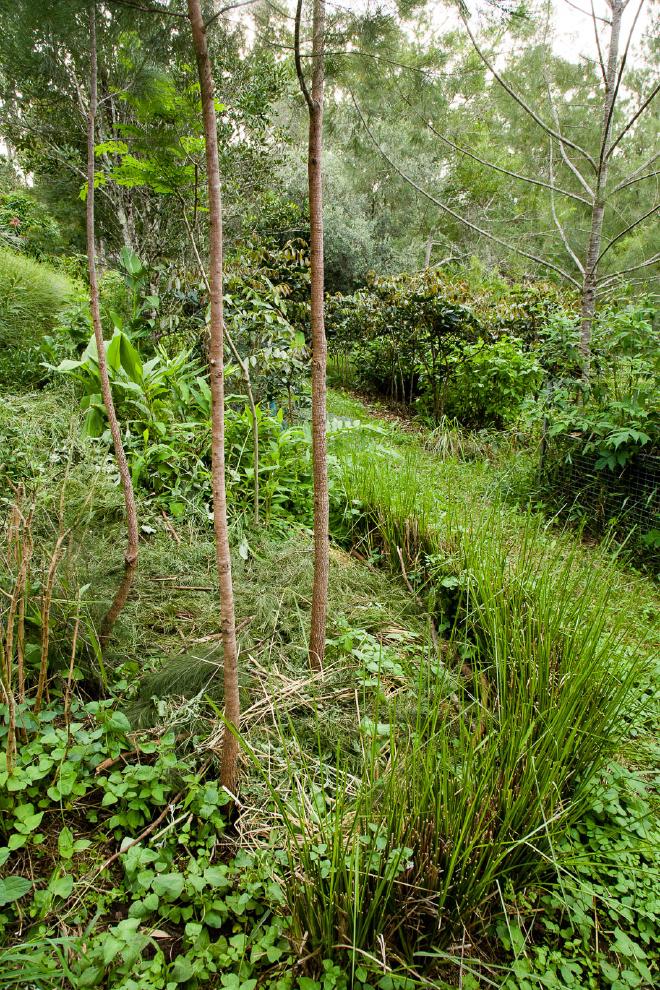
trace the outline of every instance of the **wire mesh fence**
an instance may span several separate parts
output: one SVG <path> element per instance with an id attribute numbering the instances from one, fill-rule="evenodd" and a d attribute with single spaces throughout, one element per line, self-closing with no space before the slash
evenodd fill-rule
<path id="1" fill-rule="evenodd" d="M 564 435 L 547 440 L 542 451 L 540 468 L 542 484 L 559 510 L 570 516 L 578 517 L 590 531 L 598 533 L 609 531 L 620 537 L 630 538 L 647 546 L 652 553 L 660 543 L 660 449 L 641 450 L 629 459 L 624 466 L 614 469 L 596 469 L 597 453 L 583 453 L 583 439 Z"/>

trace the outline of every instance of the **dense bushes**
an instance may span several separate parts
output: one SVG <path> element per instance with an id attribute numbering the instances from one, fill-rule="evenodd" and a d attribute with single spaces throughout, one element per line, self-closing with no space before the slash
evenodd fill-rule
<path id="1" fill-rule="evenodd" d="M 516 415 L 523 401 L 540 381 L 541 371 L 534 354 L 523 349 L 519 340 L 504 336 L 490 344 L 480 343 L 466 345 L 460 355 L 452 363 L 447 399 L 445 407 L 447 414 L 468 426 L 478 428 L 488 423 L 500 427 Z"/>
<path id="2" fill-rule="evenodd" d="M 46 257 L 56 249 L 60 240 L 60 232 L 56 221 L 36 199 L 26 192 L 16 190 L 0 195 L 0 240 L 37 259 Z"/>
<path id="3" fill-rule="evenodd" d="M 549 321 L 539 348 L 539 357 L 546 369 L 546 386 L 531 412 L 533 419 L 543 423 L 541 478 L 544 496 L 556 508 L 569 510 L 572 514 L 584 518 L 592 532 L 614 527 L 620 534 L 641 536 L 644 544 L 656 549 L 660 545 L 657 484 L 658 450 L 660 446 L 660 404 L 657 387 L 658 358 L 654 327 L 655 309 L 643 301 L 637 305 L 600 313 L 594 332 L 593 373 L 587 382 L 580 376 L 577 355 L 578 323 L 565 317 Z"/>
<path id="4" fill-rule="evenodd" d="M 67 277 L 42 264 L 8 250 L 0 250 L 0 384 L 24 387 L 39 383 L 45 376 L 39 344 L 42 338 L 53 328 L 58 313 L 74 295 L 74 287 Z"/>
<path id="5" fill-rule="evenodd" d="M 528 352 L 547 316 L 561 304 L 557 292 L 540 285 L 509 286 L 502 280 L 472 272 L 447 274 L 434 268 L 387 278 L 373 277 L 368 286 L 351 296 L 333 296 L 328 301 L 328 332 L 334 353 L 350 357 L 357 384 L 415 408 L 424 415 L 436 420 L 448 413 L 470 426 L 502 425 L 516 414 L 523 400 L 539 382 L 538 364 Z"/>
<path id="6" fill-rule="evenodd" d="M 125 434 L 124 441 L 134 482 L 155 496 L 158 505 L 177 517 L 194 511 L 205 516 L 211 500 L 211 399 L 206 370 L 195 357 L 185 351 L 169 357 L 162 347 L 146 361 L 124 332 L 116 328 L 106 347 L 109 374 L 115 401 Z M 262 510 L 267 522 L 272 515 L 308 514 L 307 502 L 296 507 L 303 489 L 312 489 L 307 443 L 301 428 L 285 428 L 283 411 L 266 411 L 259 406 L 255 410 L 260 438 L 259 474 Z M 226 439 L 228 463 L 227 494 L 230 503 L 240 512 L 253 505 L 255 473 L 254 423 L 242 394 L 229 394 L 226 412 Z M 96 344 L 93 336 L 79 359 L 62 361 L 56 370 L 77 380 L 81 388 L 81 407 L 85 412 L 85 431 L 90 437 L 107 438 L 107 421 L 101 395 Z M 241 385 L 237 366 L 228 368 L 231 385 Z"/>

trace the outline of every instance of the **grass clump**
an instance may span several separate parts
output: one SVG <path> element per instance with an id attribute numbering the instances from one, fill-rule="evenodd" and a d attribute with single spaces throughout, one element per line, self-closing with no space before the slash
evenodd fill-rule
<path id="1" fill-rule="evenodd" d="M 396 700 L 370 713 L 377 728 L 364 744 L 360 769 L 338 751 L 336 781 L 320 781 L 310 762 L 300 784 L 298 801 L 280 807 L 288 828 L 295 878 L 289 889 L 289 905 L 297 935 L 324 956 L 351 956 L 357 966 L 361 954 L 379 957 L 383 943 L 392 959 L 410 963 L 465 936 L 470 943 L 482 937 L 501 910 L 506 891 L 535 885 L 557 867 L 557 843 L 584 812 L 589 785 L 616 751 L 627 730 L 625 716 L 635 701 L 645 662 L 621 646 L 617 628 L 605 629 L 601 602 L 611 591 L 601 573 L 596 580 L 575 557 L 561 560 L 534 554 L 536 524 L 529 522 L 525 545 L 512 554 L 497 525 L 464 532 L 458 537 L 463 581 L 449 649 L 460 671 L 459 705 L 449 703 L 445 678 L 437 666 L 420 675 L 417 682 L 418 716 L 412 725 L 397 718 Z"/>

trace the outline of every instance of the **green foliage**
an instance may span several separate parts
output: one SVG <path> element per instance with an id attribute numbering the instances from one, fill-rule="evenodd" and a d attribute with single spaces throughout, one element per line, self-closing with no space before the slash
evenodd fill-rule
<path id="1" fill-rule="evenodd" d="M 52 330 L 59 312 L 74 295 L 74 286 L 64 275 L 36 261 L 7 250 L 0 250 L 0 386 L 19 388 L 33 387 L 45 379 L 41 349 L 43 338 Z"/>
<path id="2" fill-rule="evenodd" d="M 549 437 L 564 437 L 569 434 L 584 455 L 594 455 L 594 469 L 613 471 L 622 468 L 643 447 L 656 445 L 660 436 L 660 405 L 657 392 L 658 360 L 654 324 L 656 311 L 653 305 L 641 303 L 621 310 L 605 311 L 599 315 L 594 334 L 594 371 L 587 383 L 574 377 L 579 368 L 576 343 L 578 331 L 576 322 L 565 319 L 551 323 L 545 336 L 541 353 L 542 362 L 553 370 L 547 401 L 539 406 L 538 414 L 549 418 Z"/>
<path id="3" fill-rule="evenodd" d="M 0 883 L 0 930 L 4 935 L 20 918 L 29 929 L 33 941 L 15 950 L 0 950 L 3 973 L 11 972 L 22 951 L 31 954 L 29 973 L 42 969 L 44 980 L 67 977 L 67 985 L 77 990 L 102 984 L 115 990 L 135 990 L 146 983 L 155 990 L 220 979 L 219 986 L 252 989 L 260 976 L 286 971 L 290 961 L 285 919 L 276 915 L 284 899 L 270 857 L 243 852 L 218 859 L 215 851 L 225 832 L 228 795 L 193 759 L 177 753 L 174 734 L 135 737 L 125 716 L 110 701 L 75 704 L 70 732 L 61 724 L 62 706 L 56 700 L 35 720 L 28 709 L 20 712 L 21 724 L 29 725 L 34 736 L 9 774 L 0 755 L 1 849 L 3 867 L 15 870 L 29 844 L 31 860 L 39 875 L 36 883 L 17 872 Z M 75 936 L 64 941 L 68 963 L 48 936 L 56 917 L 69 917 L 74 925 L 89 925 L 83 952 Z M 154 844 L 135 844 L 131 838 L 169 806 L 177 815 L 174 828 L 166 818 Z M 117 843 L 119 872 L 106 873 L 103 861 Z M 113 924 L 115 911 L 124 918 Z M 0 743 L 6 731 L 0 723 Z"/>
<path id="4" fill-rule="evenodd" d="M 14 191 L 0 195 L 0 240 L 34 258 L 41 259 L 54 252 L 59 244 L 60 234 L 57 223 L 44 207 L 33 196 L 21 191 Z"/>
<path id="5" fill-rule="evenodd" d="M 528 351 L 547 315 L 560 305 L 559 295 L 544 284 L 512 285 L 482 273 L 453 271 L 451 275 L 433 268 L 411 275 L 400 275 L 389 278 L 372 278 L 368 287 L 349 297 L 329 297 L 328 331 L 334 352 L 353 365 L 352 381 L 417 409 L 437 422 L 446 412 L 468 426 L 502 425 L 516 415 L 523 400 L 532 392 L 540 379 L 539 367 Z"/>
<path id="6" fill-rule="evenodd" d="M 556 888 L 536 893 L 532 900 L 522 897 L 507 920 L 498 922 L 497 931 L 504 948 L 516 956 L 511 975 L 504 981 L 505 990 L 531 990 L 536 987 L 623 990 L 627 988 L 650 988 L 657 981 L 660 907 L 655 879 L 658 870 L 659 826 L 652 809 L 649 788 L 643 777 L 615 764 L 591 790 L 589 812 L 559 840 L 554 850 L 564 867 Z"/>
<path id="7" fill-rule="evenodd" d="M 339 751 L 337 785 L 327 780 L 311 808 L 298 805 L 281 808 L 291 836 L 290 853 L 302 882 L 288 892 L 295 931 L 306 932 L 324 954 L 339 942 L 374 954 L 382 936 L 406 956 L 452 942 L 464 925 L 474 938 L 501 906 L 499 893 L 509 881 L 522 890 L 546 874 L 556 855 L 555 843 L 588 807 L 587 786 L 614 752 L 627 728 L 622 720 L 637 698 L 638 655 L 618 643 L 622 627 L 604 629 L 604 604 L 609 597 L 607 574 L 581 563 L 578 553 L 559 558 L 551 542 L 539 552 L 539 524 L 528 520 L 513 554 L 496 515 L 472 529 L 447 520 L 442 530 L 430 523 L 434 492 L 419 493 L 417 473 L 406 486 L 400 473 L 386 469 L 349 475 L 347 505 L 360 507 L 355 527 L 368 535 L 360 548 L 381 544 L 396 566 L 399 553 L 452 637 L 445 658 L 462 672 L 456 690 L 443 663 L 422 658 L 415 693 L 419 707 L 415 730 L 408 739 L 393 702 L 367 710 L 373 732 L 366 737 L 360 769 L 351 772 Z M 312 790 L 312 763 L 303 789 Z M 382 657 L 383 677 L 393 677 Z"/>
<path id="8" fill-rule="evenodd" d="M 447 413 L 465 425 L 476 427 L 491 426 L 502 427 L 516 417 L 524 400 L 540 382 L 541 371 L 534 354 L 524 350 L 520 341 L 504 336 L 491 344 L 474 344 L 465 346 L 462 351 L 453 361 L 453 368 L 445 406 Z"/>
<path id="9" fill-rule="evenodd" d="M 254 391 L 259 401 L 269 401 L 287 395 L 291 404 L 294 394 L 300 393 L 305 367 L 305 336 L 292 325 L 286 317 L 287 304 L 282 285 L 274 285 L 265 273 L 260 273 L 258 288 L 254 288 L 254 279 L 248 279 L 246 272 L 237 272 L 230 278 L 225 300 L 228 327 L 242 359 L 247 363 Z"/>
<path id="10" fill-rule="evenodd" d="M 171 358 L 159 347 L 155 356 L 144 362 L 125 332 L 116 328 L 106 347 L 109 374 L 120 418 L 126 431 L 125 444 L 134 483 L 143 486 L 175 517 L 183 516 L 191 509 L 206 519 L 211 503 L 210 391 L 205 371 L 185 351 Z M 308 438 L 300 427 L 285 428 L 283 409 L 272 413 L 257 407 L 261 446 L 260 464 L 261 494 L 265 518 L 295 516 L 310 518 L 311 470 Z M 254 458 L 250 435 L 252 428 L 251 415 L 241 395 L 227 397 L 232 404 L 227 410 L 226 437 L 228 464 L 228 499 L 238 513 L 247 510 L 253 499 Z M 85 412 L 85 433 L 109 440 L 100 388 L 96 343 L 92 335 L 81 358 L 64 360 L 55 370 L 76 379 L 83 388 L 81 407 Z M 280 369 L 288 353 L 279 350 L 272 359 Z M 236 365 L 226 367 L 227 378 L 236 380 L 239 373 Z"/>
<path id="11" fill-rule="evenodd" d="M 546 384 L 537 402 L 527 408 L 532 422 L 541 426 L 545 440 L 540 473 L 536 473 L 538 493 L 545 502 L 583 523 L 594 532 L 609 530 L 628 539 L 652 562 L 657 545 L 657 505 L 653 488 L 656 452 L 660 441 L 660 403 L 658 399 L 658 358 L 654 323 L 657 316 L 655 306 L 642 300 L 637 304 L 600 313 L 594 332 L 593 370 L 588 382 L 581 377 L 577 343 L 579 331 L 576 320 L 561 319 L 549 323 L 538 353 L 547 370 Z"/>

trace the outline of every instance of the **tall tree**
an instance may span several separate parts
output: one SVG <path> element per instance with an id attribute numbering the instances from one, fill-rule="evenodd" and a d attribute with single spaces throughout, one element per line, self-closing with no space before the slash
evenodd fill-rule
<path id="1" fill-rule="evenodd" d="M 581 323 L 580 346 L 585 378 L 589 375 L 591 355 L 591 340 L 598 288 L 605 280 L 599 276 L 599 266 L 602 258 L 618 240 L 656 213 L 660 207 L 657 203 L 622 230 L 603 247 L 603 226 L 606 208 L 617 191 L 640 179 L 639 170 L 633 170 L 611 191 L 607 185 L 613 153 L 660 91 L 660 83 L 656 85 L 637 109 L 627 109 L 613 135 L 617 109 L 622 109 L 623 79 L 634 31 L 645 0 L 639 1 L 624 48 L 621 53 L 622 17 L 631 0 L 605 0 L 610 12 L 609 18 L 601 18 L 606 27 L 607 37 L 602 39 L 593 5 L 592 16 L 598 61 L 602 79 L 600 117 L 600 125 L 593 153 L 575 140 L 568 138 L 561 124 L 549 83 L 547 88 L 554 127 L 544 122 L 539 112 L 499 73 L 483 51 L 471 31 L 464 10 L 463 19 L 475 50 L 496 81 L 550 138 L 550 168 L 549 185 L 551 197 L 565 194 L 555 187 L 552 165 L 552 149 L 556 146 L 563 164 L 574 176 L 585 195 L 589 211 L 589 233 L 582 261 L 573 249 L 557 215 L 552 198 L 552 215 L 570 259 L 578 270 L 581 305 Z M 660 260 L 660 255 L 656 255 L 638 267 Z"/>
<path id="2" fill-rule="evenodd" d="M 98 358 L 98 366 L 103 400 L 109 424 L 124 497 L 127 529 L 127 544 L 125 554 L 125 574 L 101 628 L 102 639 L 107 639 L 128 597 L 137 565 L 139 535 L 136 505 L 131 476 L 123 444 L 120 427 L 112 395 L 100 312 L 99 291 L 96 268 L 95 221 L 95 135 L 97 103 L 97 56 L 96 1 L 91 0 L 89 7 L 89 39 L 90 85 L 87 121 L 87 178 L 86 227 L 90 301 L 90 307 Z"/>
<path id="3" fill-rule="evenodd" d="M 312 86 L 309 92 L 302 66 L 300 35 L 302 12 L 302 0 L 298 0 L 295 21 L 295 59 L 298 81 L 307 105 L 309 120 L 308 143 L 308 184 L 310 227 L 312 374 L 312 442 L 314 497 L 314 570 L 309 651 L 310 666 L 320 671 L 323 667 L 326 633 L 329 565 L 329 508 L 326 429 L 327 355 L 324 314 L 323 149 L 325 0 L 313 0 L 312 41 Z"/>
<path id="4" fill-rule="evenodd" d="M 458 17 L 438 26 L 435 37 L 425 5 L 417 15 L 412 4 L 400 5 L 401 17 L 356 18 L 342 45 L 333 21 L 333 51 L 326 77 L 326 283 L 328 278 L 327 256 L 338 236 L 346 246 L 354 234 L 367 230 L 379 254 L 367 267 L 398 268 L 423 263 L 423 244 L 438 248 L 430 260 L 473 254 L 517 277 L 536 267 L 547 269 L 582 294 L 592 220 L 598 218 L 596 190 L 600 170 L 601 244 L 594 276 L 597 302 L 630 283 L 649 286 L 655 260 L 651 221 L 657 209 L 657 113 L 652 112 L 655 90 L 652 29 L 640 37 L 644 0 L 629 0 L 619 26 L 607 7 L 594 18 L 571 11 L 561 17 L 580 17 L 587 29 L 580 44 L 593 44 L 593 57 L 575 58 L 552 37 L 552 19 L 558 4 L 527 7 L 525 17 L 502 17 L 503 6 L 494 1 L 479 33 L 469 21 L 480 55 Z M 614 86 L 605 84 L 612 31 L 619 51 Z M 345 98 L 350 92 L 373 141 L 358 141 L 353 102 Z M 609 119 L 608 146 L 600 164 L 605 122 Z M 328 176 L 337 189 L 335 172 L 343 185 L 327 199 Z M 506 52 L 493 40 L 507 30 Z M 611 114 L 604 113 L 607 93 L 613 100 Z M 337 233 L 337 201 L 344 204 Z"/>
<path id="5" fill-rule="evenodd" d="M 234 733 L 240 723 L 240 704 L 238 678 L 238 658 L 226 497 L 225 441 L 224 337 L 223 284 L 223 236 L 222 203 L 213 76 L 200 0 L 188 0 L 188 12 L 199 77 L 206 152 L 209 219 L 209 279 L 211 309 L 209 358 L 212 411 L 211 419 L 212 437 L 212 483 L 216 560 L 221 600 L 221 626 L 224 660 L 224 710 L 226 722 L 223 739 L 221 778 L 223 785 L 233 794 L 236 788 L 238 765 L 238 741 Z"/>

